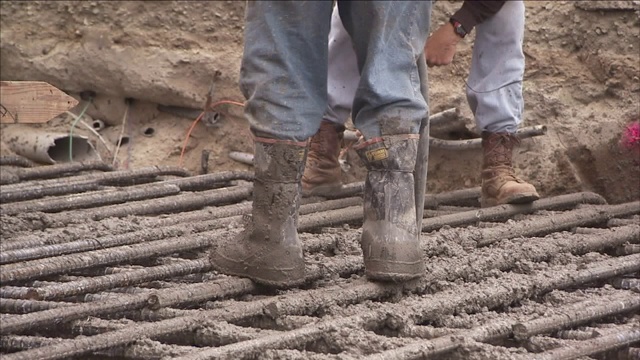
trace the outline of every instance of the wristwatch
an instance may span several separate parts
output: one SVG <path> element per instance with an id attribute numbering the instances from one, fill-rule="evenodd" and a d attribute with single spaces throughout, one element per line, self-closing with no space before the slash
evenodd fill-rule
<path id="1" fill-rule="evenodd" d="M 452 18 L 448 21 L 452 24 L 457 35 L 463 38 L 467 35 L 467 31 L 464 28 L 461 23 Z"/>

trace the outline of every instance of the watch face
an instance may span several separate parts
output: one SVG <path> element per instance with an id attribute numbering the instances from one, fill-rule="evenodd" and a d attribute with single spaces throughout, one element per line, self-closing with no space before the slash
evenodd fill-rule
<path id="1" fill-rule="evenodd" d="M 461 24 L 457 21 L 453 19 L 450 19 L 450 23 L 452 24 L 457 35 L 458 35 L 463 38 L 467 35 L 467 33 Z"/>

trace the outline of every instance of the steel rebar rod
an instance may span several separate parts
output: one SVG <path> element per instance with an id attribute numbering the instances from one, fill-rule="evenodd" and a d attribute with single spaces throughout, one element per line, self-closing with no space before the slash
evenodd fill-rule
<path id="1" fill-rule="evenodd" d="M 636 224 L 640 224 L 640 220 L 636 219 L 621 219 L 613 218 L 615 219 L 610 219 L 607 224 L 610 227 L 622 226 L 627 225 Z"/>
<path id="2" fill-rule="evenodd" d="M 640 245 L 636 244 L 625 244 L 616 249 L 616 255 L 628 255 L 633 254 L 640 253 Z"/>
<path id="3" fill-rule="evenodd" d="M 605 302 L 592 304 L 571 309 L 570 311 L 561 311 L 557 314 L 550 316 L 546 314 L 542 317 L 524 322 L 520 322 L 513 325 L 512 330 L 516 339 L 521 340 L 528 338 L 535 335 L 549 333 L 560 328 L 566 328 L 580 325 L 593 320 L 625 312 L 634 311 L 640 309 L 640 296 L 620 293 L 616 293 L 616 296 Z"/>
<path id="4" fill-rule="evenodd" d="M 53 257 L 67 254 L 83 252 L 119 246 L 130 245 L 164 239 L 165 238 L 182 236 L 214 230 L 221 227 L 220 222 L 216 219 L 210 221 L 195 223 L 195 222 L 182 225 L 176 225 L 164 227 L 148 227 L 147 230 L 138 230 L 116 235 L 109 235 L 91 239 L 74 241 L 36 247 L 32 247 L 21 249 L 10 250 L 2 248 L 3 252 L 0 253 L 0 264 L 16 263 L 20 261 L 40 259 L 45 262 L 56 261 L 59 259 Z M 5 268 L 10 268 L 10 266 L 5 266 Z M 60 241 L 65 240 L 61 237 Z"/>
<path id="5" fill-rule="evenodd" d="M 561 210 L 575 207 L 578 204 L 606 204 L 606 200 L 600 195 L 590 192 L 577 193 L 542 199 L 529 204 L 513 205 L 503 205 L 471 211 L 442 216 L 438 218 L 425 219 L 423 223 L 422 232 L 428 232 L 433 231 L 438 229 L 445 225 L 454 227 L 466 225 L 481 221 L 498 221 L 505 220 L 517 214 L 529 214 L 541 210 Z"/>
<path id="6" fill-rule="evenodd" d="M 136 285 L 156 280 L 209 271 L 210 265 L 208 259 L 200 259 L 180 263 L 176 263 L 168 265 L 164 265 L 125 272 L 110 274 L 94 278 L 50 286 L 35 288 L 31 288 L 27 295 L 28 297 L 40 300 L 52 300 L 89 293 L 93 293 L 110 289 Z"/>
<path id="7" fill-rule="evenodd" d="M 115 170 L 111 165 L 101 161 L 89 161 L 85 162 L 76 162 L 59 164 L 22 169 L 17 170 L 17 174 L 21 181 L 39 179 L 60 178 L 71 173 L 76 173 L 84 171 L 101 171 L 106 172 Z"/>
<path id="8" fill-rule="evenodd" d="M 475 188 L 470 188 L 435 194 L 427 194 L 425 198 L 425 208 L 435 209 L 441 206 L 461 206 L 480 207 L 479 200 L 481 193 L 481 187 L 473 187 Z"/>
<path id="9" fill-rule="evenodd" d="M 172 176 L 187 177 L 192 175 L 185 169 L 180 167 L 165 165 L 156 165 L 152 166 L 128 170 L 121 170 L 97 173 L 92 173 L 72 176 L 61 179 L 36 180 L 18 184 L 13 184 L 5 188 L 13 190 L 19 189 L 24 190 L 35 188 L 53 186 L 68 183 L 80 183 L 89 181 L 93 181 L 105 185 L 111 185 L 128 183 L 136 179 L 154 177 L 162 175 L 165 176 Z"/>
<path id="10" fill-rule="evenodd" d="M 461 150 L 480 149 L 482 146 L 482 142 L 481 138 L 477 138 L 466 140 L 446 140 L 431 137 L 430 140 L 430 147 L 448 150 Z M 519 128 L 516 132 L 516 136 L 520 139 L 524 139 L 544 135 L 547 133 L 547 127 L 544 125 L 537 125 L 533 126 Z"/>
<path id="11" fill-rule="evenodd" d="M 312 214 L 299 218 L 298 229 L 299 232 L 305 232 L 316 228 L 332 226 L 348 223 L 358 223 L 362 222 L 363 214 L 362 206 L 351 206 L 345 208 L 328 211 L 322 213 Z"/>
<path id="12" fill-rule="evenodd" d="M 20 182 L 20 180 L 18 176 L 15 172 L 15 171 L 2 170 L 1 172 L 0 170 L 0 185 L 6 186 L 11 184 L 15 184 Z"/>
<path id="13" fill-rule="evenodd" d="M 562 347 L 543 352 L 545 353 L 529 355 L 528 358 L 536 360 L 545 360 L 549 359 L 558 360 L 564 360 L 575 359 L 583 356 L 587 356 L 617 349 L 640 341 L 640 328 L 632 328 L 595 338 L 583 341 L 573 342 L 570 346 Z"/>
<path id="14" fill-rule="evenodd" d="M 100 186 L 117 185 L 121 183 L 134 181 L 138 179 L 153 178 L 160 176 L 174 175 L 177 176 L 188 176 L 189 174 L 183 169 L 170 166 L 155 166 L 151 167 L 146 167 L 133 170 L 125 170 L 85 175 L 67 178 L 62 181 L 58 180 L 33 181 L 9 186 L 3 186 L 0 190 L 0 202 L 4 203 L 11 202 L 29 200 L 49 196 L 62 195 L 98 189 Z"/>
<path id="15" fill-rule="evenodd" d="M 199 209 L 203 207 L 238 201 L 246 199 L 252 192 L 251 186 L 232 186 L 234 187 L 222 188 L 192 193 L 185 193 L 157 199 L 151 200 L 136 201 L 125 204 L 112 205 L 88 210 L 78 211 L 73 211 L 57 214 L 49 214 L 46 216 L 51 223 L 56 223 L 67 224 L 76 222 L 83 218 L 89 218 L 95 220 L 101 220 L 107 218 L 118 218 L 133 215 L 153 215 L 179 212 Z"/>
<path id="16" fill-rule="evenodd" d="M 6 284 L 10 282 L 29 280 L 49 275 L 54 275 L 76 270 L 105 265 L 111 265 L 127 261 L 171 254 L 177 252 L 204 248 L 210 245 L 212 237 L 220 236 L 220 233 L 203 233 L 197 236 L 170 238 L 150 242 L 110 248 L 81 253 L 14 264 L 0 265 L 0 283 Z"/>
<path id="17" fill-rule="evenodd" d="M 59 307 L 21 315 L 16 318 L 4 321 L 0 330 L 1 335 L 21 333 L 27 330 L 41 328 L 44 323 L 48 325 L 76 320 L 89 316 L 97 316 L 105 314 L 112 314 L 139 309 L 146 306 L 148 295 L 146 294 L 128 295 L 123 294 L 117 297 L 110 297 L 103 300 Z"/>
<path id="18" fill-rule="evenodd" d="M 631 214 L 640 213 L 640 201 L 616 205 L 602 205 L 602 207 L 592 208 L 582 208 L 566 212 L 559 214 L 555 214 L 545 217 L 519 221 L 514 224 L 503 225 L 497 228 L 481 230 L 483 236 L 477 241 L 478 246 L 486 246 L 502 239 L 520 237 L 530 237 L 544 235 L 563 230 L 568 230 L 574 227 L 592 225 L 605 222 L 612 217 L 622 216 L 626 216 Z"/>
<path id="19" fill-rule="evenodd" d="M 534 275 L 514 274 L 509 281 L 503 282 L 496 292 L 488 293 L 482 285 L 472 284 L 465 284 L 449 290 L 450 297 L 442 297 L 438 294 L 424 297 L 413 318 L 419 320 L 429 313 L 445 310 L 450 311 L 460 311 L 468 307 L 490 307 L 543 293 L 556 289 L 579 285 L 589 281 L 608 278 L 640 269 L 640 255 L 631 255 L 625 257 L 602 261 L 592 265 L 589 269 L 577 270 L 572 267 L 561 270 L 554 268 Z M 110 347 L 129 344 L 139 339 L 146 337 L 153 339 L 162 336 L 196 329 L 203 319 L 238 319 L 268 313 L 277 316 L 279 311 L 288 308 L 293 311 L 299 311 L 305 307 L 317 307 L 318 298 L 313 290 L 288 297 L 290 304 L 283 299 L 262 301 L 238 304 L 237 311 L 231 312 L 229 308 L 203 311 L 196 316 L 179 317 L 148 324 L 138 324 L 128 328 L 86 338 L 78 338 L 61 343 L 8 355 L 4 360 L 30 359 L 37 358 L 42 360 L 67 358 L 105 349 Z M 371 320 L 382 321 L 388 317 L 390 309 L 397 309 L 402 313 L 406 313 L 407 305 L 403 301 L 386 305 L 384 310 L 370 314 L 330 321 L 322 322 L 318 326 L 302 328 L 276 338 L 270 336 L 214 349 L 216 353 L 227 356 L 247 356 L 255 352 L 293 342 L 304 343 L 319 335 L 324 331 L 331 331 L 342 326 L 351 326 Z M 352 285 L 341 289 L 338 293 L 323 291 L 322 296 L 330 296 L 329 300 L 335 303 L 337 297 L 342 297 L 346 293 L 356 293 L 366 297 L 371 288 L 388 291 L 397 290 L 397 287 L 380 285 L 373 283 L 365 283 L 359 287 Z M 0 330 L 3 334 L 15 332 L 17 328 L 8 328 L 4 325 Z M 310 296 L 309 301 L 300 300 Z M 67 310 L 69 307 L 55 310 Z M 205 355 L 210 355 L 209 349 Z"/>
<path id="20" fill-rule="evenodd" d="M 11 286 L 2 286 L 0 289 L 0 298 L 26 299 L 28 297 L 27 295 L 30 289 L 29 287 Z"/>
<path id="21" fill-rule="evenodd" d="M 599 336 L 599 334 L 592 330 L 562 330 L 557 332 L 556 336 L 561 339 L 574 340 L 587 340 Z"/>
<path id="22" fill-rule="evenodd" d="M 459 110 L 456 108 L 450 108 L 434 114 L 429 116 L 429 121 L 430 125 L 434 125 L 448 122 L 454 120 L 459 117 Z"/>
<path id="23" fill-rule="evenodd" d="M 20 201 L 24 201 L 42 198 L 48 196 L 54 196 L 70 194 L 76 194 L 99 189 L 103 187 L 101 184 L 94 182 L 86 182 L 84 183 L 75 183 L 63 184 L 29 190 L 19 191 L 21 190 L 14 191 L 0 192 L 0 200 L 3 204 Z"/>
<path id="24" fill-rule="evenodd" d="M 2 298 L 4 299 L 0 299 L 0 312 L 6 313 L 19 314 L 23 314 L 36 312 L 50 309 L 68 306 L 73 305 L 73 303 L 58 302 L 42 301 L 33 300 L 11 299 L 6 299 Z"/>
<path id="25" fill-rule="evenodd" d="M 0 166 L 16 166 L 28 168 L 36 166 L 36 164 L 30 160 L 24 157 L 17 155 L 3 155 L 5 156 L 0 156 Z"/>
<path id="26" fill-rule="evenodd" d="M 82 209 L 142 200 L 158 198 L 166 196 L 179 194 L 181 190 L 178 186 L 171 184 L 147 184 L 137 186 L 111 189 L 74 195 L 13 203 L 5 204 L 0 204 L 0 215 L 13 215 L 22 213 L 37 212 L 58 212 L 68 210 Z"/>
<path id="27" fill-rule="evenodd" d="M 129 359 L 158 359 L 168 357 L 169 358 L 186 354 L 193 351 L 193 347 L 188 346 L 172 345 L 163 344 L 156 341 L 146 339 L 142 339 L 123 347 L 116 347 L 95 353 L 100 356 L 111 357 L 117 357 Z M 62 338 L 51 338 L 36 336 L 9 335 L 1 337 L 0 342 L 1 347 L 8 350 L 25 350 L 40 347 L 46 345 L 50 345 L 64 341 Z"/>
<path id="28" fill-rule="evenodd" d="M 111 314 L 143 308 L 147 305 L 148 294 L 130 295 L 123 295 L 116 297 L 111 297 L 105 300 L 78 304 L 45 310 L 33 313 L 24 314 L 16 318 L 3 321 L 3 325 L 0 329 L 0 335 L 21 333 L 30 329 L 36 329 L 45 324 L 54 324 L 63 321 L 67 322 L 88 316 L 98 316 L 104 314 Z"/>
<path id="29" fill-rule="evenodd" d="M 251 181 L 255 178 L 253 172 L 241 171 L 226 171 L 221 172 L 199 175 L 163 181 L 163 183 L 173 184 L 179 186 L 182 191 L 194 191 L 206 189 L 210 189 L 213 184 L 224 184 L 231 181 L 242 180 L 247 181 Z"/>
<path id="30" fill-rule="evenodd" d="M 244 327 L 228 323 L 228 322 L 216 320 L 217 321 L 203 321 L 200 328 L 192 333 L 182 334 L 177 334 L 165 337 L 159 338 L 159 340 L 179 344 L 184 344 L 202 347 L 209 346 L 220 346 L 240 341 L 248 340 L 270 334 L 278 333 L 280 331 L 274 330 L 258 329 L 250 327 Z M 116 320 L 105 320 L 98 318 L 91 318 L 87 319 L 77 320 L 70 324 L 72 334 L 90 336 L 100 334 L 110 331 L 119 330 L 127 327 L 128 325 Z M 281 321 L 288 321 L 286 317 Z"/>
<path id="31" fill-rule="evenodd" d="M 205 301 L 218 299 L 227 296 L 250 293 L 257 289 L 255 284 L 249 279 L 236 278 L 232 277 L 210 282 L 184 285 L 181 288 L 170 291 L 156 291 L 149 296 L 148 302 L 150 309 L 157 309 L 185 303 L 194 304 Z"/>

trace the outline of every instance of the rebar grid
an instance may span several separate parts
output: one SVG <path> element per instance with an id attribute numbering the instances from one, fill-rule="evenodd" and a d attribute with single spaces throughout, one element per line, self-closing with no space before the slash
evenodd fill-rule
<path id="1" fill-rule="evenodd" d="M 619 289 L 614 298 L 598 297 L 550 320 L 543 329 L 551 333 L 580 324 L 638 310 L 636 273 L 640 270 L 640 259 L 634 250 L 640 240 L 640 226 L 635 221 L 614 221 L 640 213 L 640 202 L 609 206 L 597 193 L 578 193 L 543 199 L 532 204 L 477 209 L 478 188 L 425 197 L 426 215 L 445 215 L 425 219 L 423 230 L 437 232 L 421 236 L 425 247 L 427 274 L 422 280 L 405 284 L 379 284 L 360 279 L 363 268 L 357 230 L 322 229 L 331 226 L 359 225 L 362 220 L 361 197 L 361 183 L 352 184 L 330 201 L 310 197 L 300 210 L 299 230 L 304 243 L 308 282 L 303 289 L 277 294 L 244 279 L 219 276 L 211 271 L 205 251 L 218 236 L 234 236 L 242 226 L 241 217 L 250 213 L 251 202 L 238 203 L 249 198 L 252 186 L 232 183 L 252 180 L 252 173 L 230 172 L 165 180 L 159 172 L 134 175 L 109 171 L 105 173 L 66 177 L 85 187 L 67 188 L 69 195 L 49 190 L 64 187 L 61 181 L 47 180 L 16 183 L 9 188 L 13 203 L 4 205 L 3 217 L 28 211 L 59 212 L 32 216 L 41 232 L 10 232 L 0 242 L 0 313 L 1 353 L 10 350 L 24 350 L 2 356 L 8 359 L 53 359 L 87 355 L 128 358 L 257 358 L 275 356 L 324 359 L 339 358 L 411 358 L 413 343 L 430 334 L 435 348 L 421 340 L 422 357 L 454 350 L 496 354 L 506 349 L 484 343 L 514 335 L 515 326 L 530 323 L 522 320 L 485 326 L 485 333 L 477 329 L 461 330 L 442 329 L 419 336 L 421 325 L 442 314 L 463 314 L 510 306 L 526 299 L 535 299 L 552 290 L 597 287 L 609 282 Z M 90 200 L 93 194 L 127 193 L 152 186 L 171 188 L 178 205 L 165 202 L 162 195 L 150 195 L 138 201 L 99 198 Z M 621 326 L 617 335 L 605 333 L 598 337 L 600 348 L 612 350 L 638 343 L 637 334 Z M 562 347 L 536 355 L 569 358 L 603 352 L 583 341 L 578 352 Z M 331 315 L 331 309 L 353 305 L 369 309 L 354 315 Z M 16 195 L 24 190 L 59 196 L 30 202 Z M 404 329 L 399 338 L 385 334 L 400 323 Z M 585 226 L 604 226 L 573 234 L 561 232 Z M 65 199 L 79 198 L 86 202 L 81 205 L 65 205 Z M 434 251 L 445 243 L 459 250 Z M 86 224 L 76 219 L 79 215 L 93 217 Z M 540 330 L 518 336 L 524 341 Z M 517 222 L 501 223 L 517 215 Z M 184 176 L 178 170 L 165 175 Z M 105 206 L 110 201 L 127 203 Z M 117 185 L 116 191 L 103 187 Z M 373 330 L 387 328 L 381 334 Z"/>
<path id="2" fill-rule="evenodd" d="M 277 336 L 269 336 L 232 345 L 205 350 L 194 358 L 214 356 L 224 358 L 239 358 L 267 348 L 296 347 L 316 339 L 326 333 L 344 327 L 383 322 L 392 314 L 397 317 L 416 322 L 424 321 L 434 312 L 472 311 L 483 307 L 491 308 L 541 294 L 552 290 L 576 286 L 640 270 L 640 255 L 632 255 L 624 257 L 607 260 L 592 264 L 588 269 L 578 270 L 574 266 L 555 268 L 532 275 L 518 274 L 511 274 L 508 281 L 500 280 L 498 287 L 492 279 L 488 284 L 464 284 L 441 294 L 423 296 L 421 301 L 416 302 L 411 299 L 401 300 L 397 303 L 384 303 L 382 309 L 361 315 L 325 321 Z M 314 306 L 313 301 L 308 302 L 302 299 L 304 294 L 294 294 L 290 297 L 296 309 L 291 309 L 291 305 L 274 299 L 259 300 L 244 304 L 239 303 L 234 312 L 227 308 L 203 311 L 198 315 L 175 318 L 148 324 L 141 324 L 88 338 L 80 338 L 16 354 L 7 355 L 7 359 L 24 359 L 31 358 L 54 359 L 84 354 L 116 346 L 125 345 L 146 336 L 152 339 L 161 336 L 195 330 L 204 319 L 234 321 L 264 314 L 275 317 L 297 311 L 303 301 L 302 307 Z M 126 310 L 131 310 L 131 305 L 142 305 L 132 301 L 118 301 L 114 298 L 112 306 L 116 307 L 129 306 Z M 353 286 L 342 291 L 356 291 Z M 1 332 L 7 333 L 6 323 Z M 9 328 L 10 332 L 17 330 L 15 326 Z M 487 287 L 495 290 L 488 293 Z M 365 287 L 372 283 L 365 282 Z M 70 307 L 66 307 L 58 310 L 65 310 Z"/>

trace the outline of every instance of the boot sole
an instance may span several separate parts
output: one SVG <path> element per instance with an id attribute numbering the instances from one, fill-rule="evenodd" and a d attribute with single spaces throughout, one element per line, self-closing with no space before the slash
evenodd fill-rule
<path id="1" fill-rule="evenodd" d="M 511 204 L 518 204 L 529 203 L 535 201 L 539 199 L 539 195 L 534 193 L 530 193 L 526 194 L 518 194 L 510 197 L 506 202 L 506 203 Z"/>
<path id="2" fill-rule="evenodd" d="M 254 275 L 249 271 L 245 271 L 233 270 L 233 268 L 244 267 L 247 265 L 227 260 L 223 258 L 217 257 L 214 261 L 210 260 L 213 269 L 218 272 L 227 275 L 235 276 L 243 278 L 247 278 L 258 284 L 281 289 L 295 287 L 305 283 L 305 279 L 304 275 L 295 277 L 290 277 L 286 280 L 273 280 L 273 277 L 263 276 L 275 271 L 267 269 L 260 269 L 259 272 L 263 275 L 262 277 Z M 281 276 L 282 271 L 277 271 L 277 275 Z"/>
<path id="3" fill-rule="evenodd" d="M 405 282 L 416 279 L 422 277 L 424 273 L 409 274 L 403 273 L 391 273 L 369 272 L 365 272 L 367 278 L 374 281 L 387 282 Z"/>
<path id="4" fill-rule="evenodd" d="M 373 264 L 369 261 L 365 261 L 365 274 L 368 279 L 387 282 L 403 282 L 415 279 L 423 276 L 425 272 L 423 261 L 421 260 L 416 262 L 402 263 L 393 263 L 377 261 Z M 385 270 L 371 270 L 373 269 L 382 267 Z"/>
<path id="5" fill-rule="evenodd" d="M 534 201 L 539 200 L 540 196 L 535 193 L 527 193 L 523 194 L 517 194 L 512 196 L 501 202 L 494 200 L 488 201 L 490 200 L 485 200 L 481 199 L 481 207 L 489 207 L 507 204 L 523 204 L 530 203 Z"/>

